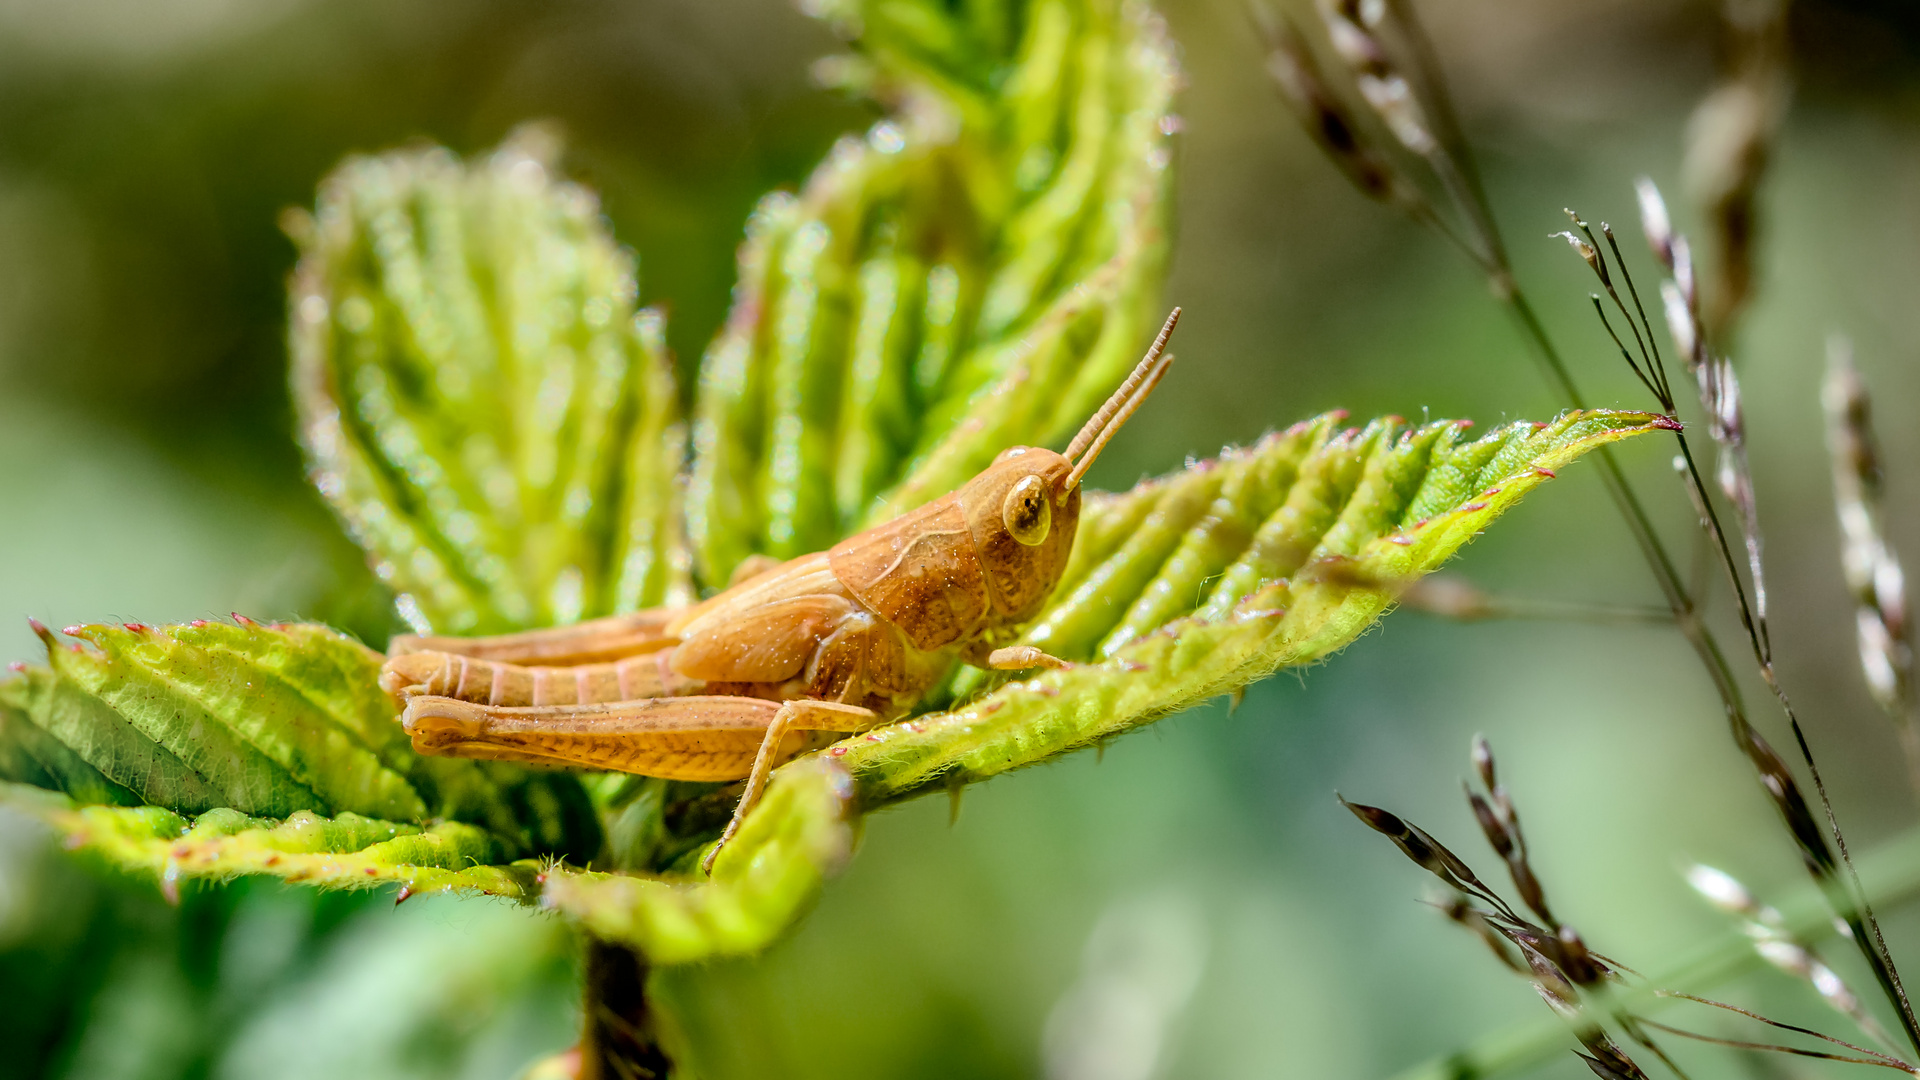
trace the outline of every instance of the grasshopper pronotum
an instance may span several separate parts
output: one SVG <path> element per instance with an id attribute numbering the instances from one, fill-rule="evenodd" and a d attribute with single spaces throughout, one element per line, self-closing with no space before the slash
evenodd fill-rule
<path id="1" fill-rule="evenodd" d="M 957 661 L 1002 671 L 1066 665 L 1033 646 L 1000 646 L 1041 610 L 1069 560 L 1081 504 L 1080 481 L 1108 441 L 1151 392 L 1173 359 L 1164 348 L 1181 312 L 1175 308 L 1139 365 L 1061 453 L 1014 446 L 954 492 L 820 552 L 740 575 L 726 590 L 692 607 L 649 610 L 560 628 L 486 638 L 396 637 L 381 684 L 405 702 L 401 720 L 420 753 L 586 766 L 674 779 L 748 781 L 720 845 L 727 843 L 758 798 L 773 767 L 808 747 L 811 732 L 858 732 L 904 715 Z"/>

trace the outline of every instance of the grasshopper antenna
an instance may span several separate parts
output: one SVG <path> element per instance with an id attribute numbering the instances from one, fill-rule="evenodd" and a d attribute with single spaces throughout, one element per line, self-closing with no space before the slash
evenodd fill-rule
<path id="1" fill-rule="evenodd" d="M 1075 463 L 1064 488 L 1068 491 L 1078 484 L 1110 439 L 1151 393 L 1174 359 L 1164 351 L 1181 314 L 1181 308 L 1174 307 L 1147 353 L 1129 376 L 1094 416 L 1090 418 L 1070 444 L 1064 456 Z"/>

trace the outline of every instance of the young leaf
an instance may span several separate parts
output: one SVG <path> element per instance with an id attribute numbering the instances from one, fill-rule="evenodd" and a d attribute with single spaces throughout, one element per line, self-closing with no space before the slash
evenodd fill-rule
<path id="1" fill-rule="evenodd" d="M 819 4 L 865 55 L 872 90 L 896 107 L 862 139 L 845 138 L 796 197 L 779 192 L 763 200 L 748 227 L 730 319 L 703 359 L 686 519 L 703 581 L 716 586 L 751 552 L 787 557 L 826 547 L 852 530 L 944 494 L 1009 445 L 1046 442 L 1067 432 L 1110 391 L 1162 314 L 1153 298 L 1165 260 L 1164 220 L 1171 125 L 1167 112 L 1178 71 L 1159 22 L 1142 7 L 1105 0 L 1059 0 L 1015 8 L 888 1 Z"/>
<path id="2" fill-rule="evenodd" d="M 28 813 L 62 832 L 67 848 L 83 851 L 129 873 L 151 875 L 170 893 L 182 878 L 225 880 L 245 874 L 265 875 L 320 887 L 358 889 L 399 882 L 407 894 L 446 890 L 470 890 L 524 900 L 536 895 L 540 864 L 531 860 L 491 866 L 504 852 L 489 832 L 469 825 L 444 821 L 426 828 L 346 814 L 330 819 L 303 810 L 282 821 L 254 818 L 230 809 L 215 809 L 190 820 L 157 806 L 123 807 L 81 806 L 65 796 L 13 784 L 0 784 L 0 803 Z"/>
<path id="3" fill-rule="evenodd" d="M 684 561 L 672 502 L 683 439 L 660 317 L 634 308 L 637 290 L 632 257 L 612 242 L 590 193 L 555 178 L 551 147 L 528 131 L 471 167 L 437 148 L 350 159 L 323 184 L 314 218 L 293 221 L 303 254 L 289 293 L 293 387 L 314 480 L 400 598 L 400 611 L 421 631 L 479 633 L 547 625 L 656 604 L 679 593 Z"/>
<path id="4" fill-rule="evenodd" d="M 245 627 L 208 623 L 162 628 L 95 625 L 70 628 L 69 632 L 94 644 L 99 652 L 50 649 L 50 661 L 57 673 L 111 707 L 135 727 L 169 749 L 222 788 L 226 807 L 282 817 L 295 811 L 348 811 L 397 820 L 424 821 L 429 809 L 403 775 L 387 767 L 313 699 L 249 655 L 252 645 L 283 654 L 294 651 Z"/>
<path id="5" fill-rule="evenodd" d="M 90 764 L 86 757 L 40 726 L 39 718 L 48 714 L 46 702 L 54 681 L 50 669 L 21 666 L 17 677 L 0 682 L 0 779 L 69 793 L 80 802 L 119 805 L 138 805 L 140 797 Z"/>
<path id="6" fill-rule="evenodd" d="M 956 708 L 843 742 L 827 750 L 851 771 L 863 810 L 960 781 L 971 782 L 1091 744 L 1293 666 L 1318 660 L 1349 644 L 1391 606 L 1401 591 L 1437 567 L 1526 493 L 1592 448 L 1671 425 L 1653 413 L 1569 412 L 1550 424 L 1513 423 L 1474 442 L 1461 441 L 1462 425 L 1445 421 L 1409 429 L 1397 417 L 1342 431 L 1324 417 L 1117 498 L 1096 500 L 1083 511 L 1090 543 L 1077 547 L 1067 583 L 1022 639 L 1080 663 L 999 687 Z"/>
<path id="7" fill-rule="evenodd" d="M 281 818 L 302 810 L 311 814 L 354 813 L 412 824 L 445 817 L 482 826 L 510 857 L 540 853 L 592 857 L 600 845 L 598 821 L 577 779 L 567 774 L 525 770 L 511 765 L 417 756 L 395 720 L 396 707 L 377 682 L 383 656 L 333 631 L 313 625 L 265 625 L 243 619 L 237 624 L 202 622 L 178 626 L 85 626 L 68 631 L 96 646 L 62 645 L 44 628 L 51 666 L 27 669 L 0 685 L 0 761 L 26 762 L 9 769 L 9 777 L 63 791 L 80 803 L 148 804 L 176 813 L 232 812 Z"/>
<path id="8" fill-rule="evenodd" d="M 0 684 L 0 736 L 26 722 L 37 731 L 86 732 L 71 715 L 60 729 L 34 721 L 61 692 L 113 732 L 145 737 L 154 754 L 224 790 L 253 791 L 240 780 L 323 789 L 340 798 L 366 798 L 394 775 L 426 778 L 425 790 L 466 776 L 486 807 L 510 803 L 521 832 L 444 823 L 431 827 L 342 813 L 331 821 L 306 808 L 275 822 L 220 808 L 189 821 L 162 807 L 94 808 L 9 787 L 0 796 L 57 826 L 73 844 L 162 881 L 261 872 L 337 888 L 401 881 L 408 890 L 473 889 L 545 903 L 665 964 L 756 952 L 790 927 L 850 850 L 853 814 L 1068 752 L 1345 646 L 1391 605 L 1398 592 L 1438 566 L 1530 489 L 1591 448 L 1670 425 L 1648 413 L 1570 413 L 1550 424 L 1515 423 L 1473 442 L 1449 421 L 1410 429 L 1395 417 L 1354 430 L 1326 416 L 1117 496 L 1088 496 L 1076 550 L 1061 588 L 1024 638 L 1080 664 L 975 693 L 960 706 L 859 735 L 779 771 L 766 799 L 703 881 L 692 875 L 693 851 L 671 876 L 643 877 L 508 860 L 526 851 L 569 852 L 582 863 L 600 849 L 596 838 L 583 845 L 561 786 L 494 784 L 495 767 L 435 758 L 406 765 L 391 726 L 391 703 L 373 687 L 379 656 L 321 628 L 207 624 L 169 629 L 75 627 L 100 649 L 53 648 L 54 665 Z M 209 744 L 247 751 L 219 768 L 203 753 Z M 251 704 L 282 722 L 271 730 L 243 714 Z M 62 737 L 69 748 L 120 744 Z"/>
<path id="9" fill-rule="evenodd" d="M 623 942 L 644 952 L 654 964 L 687 963 L 760 951 L 791 926 L 811 903 L 823 883 L 848 858 L 853 840 L 849 819 L 852 790 L 846 771 L 830 759 L 811 757 L 781 770 L 769 787 L 763 804 L 744 824 L 738 836 L 721 852 L 708 881 L 678 880 L 589 872 L 558 866 L 546 876 L 542 904 L 576 918 L 601 939 Z"/>

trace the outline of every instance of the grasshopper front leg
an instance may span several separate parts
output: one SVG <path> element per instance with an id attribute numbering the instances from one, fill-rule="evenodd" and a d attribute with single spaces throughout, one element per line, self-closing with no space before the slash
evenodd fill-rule
<path id="1" fill-rule="evenodd" d="M 1001 671 L 1019 671 L 1040 668 L 1064 669 L 1073 666 L 1070 662 L 1051 655 L 1037 647 L 1029 645 L 1015 645 L 996 648 L 984 640 L 972 644 L 961 652 L 961 659 L 968 664 L 983 669 Z"/>
<path id="2" fill-rule="evenodd" d="M 993 670 L 1019 671 L 1042 667 L 1057 669 L 1064 669 L 1072 666 L 1070 662 L 1051 655 L 1036 647 L 1028 645 L 1016 645 L 994 649 L 987 655 L 984 666 Z"/>

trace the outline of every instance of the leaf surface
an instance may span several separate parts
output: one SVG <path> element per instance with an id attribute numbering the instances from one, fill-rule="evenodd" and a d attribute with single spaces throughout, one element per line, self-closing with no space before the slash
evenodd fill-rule
<path id="1" fill-rule="evenodd" d="M 821 12 L 853 37 L 866 87 L 894 108 L 863 138 L 844 138 L 796 196 L 778 192 L 762 201 L 748 227 L 730 319 L 703 359 L 686 517 L 702 580 L 716 586 L 751 552 L 787 558 L 829 546 L 858 527 L 893 516 L 953 489 L 1008 446 L 1056 440 L 1081 422 L 1133 363 L 1161 316 L 1155 295 L 1164 266 L 1171 99 L 1178 71 L 1161 24 L 1143 7 L 1101 0 L 970 7 L 890 0 L 819 5 Z"/>
<path id="2" fill-rule="evenodd" d="M 367 818 L 348 813 L 330 819 L 304 810 L 281 820 L 255 818 L 229 809 L 213 809 L 190 819 L 157 806 L 120 807 L 86 806 L 52 792 L 0 784 L 0 804 L 31 815 L 63 833 L 67 848 L 83 851 L 126 872 L 150 876 L 166 891 L 185 878 L 220 880 L 251 874 L 329 888 L 356 889 L 398 883 L 410 894 L 445 890 L 475 891 L 524 900 L 536 895 L 541 863 L 532 860 L 490 866 L 503 855 L 501 845 L 482 828 L 448 821 L 426 827 Z"/>
<path id="3" fill-rule="evenodd" d="M 659 315 L 637 310 L 634 259 L 611 240 L 592 194 L 554 177 L 553 149 L 531 130 L 472 166 L 437 148 L 349 159 L 322 186 L 316 213 L 297 229 L 303 252 L 289 295 L 294 394 L 314 479 L 400 600 L 400 612 L 422 632 L 480 633 L 554 624 L 661 603 L 682 588 L 684 553 L 677 536 L 673 489 L 684 437 Z"/>
<path id="4" fill-rule="evenodd" d="M 147 804 L 190 816 L 215 811 L 280 819 L 299 812 L 315 815 L 353 814 L 414 824 L 444 818 L 480 826 L 507 857 L 544 853 L 590 858 L 599 847 L 599 827 L 586 795 L 574 776 L 502 764 L 417 756 L 396 720 L 396 705 L 377 685 L 383 656 L 324 626 L 202 622 L 166 627 L 93 625 L 68 628 L 88 644 L 64 643 L 42 627 L 50 662 L 0 682 L 0 758 L 6 777 L 63 791 L 78 803 Z"/>
<path id="5" fill-rule="evenodd" d="M 1146 6 L 1101 0 L 947 4 L 944 0 L 822 0 L 815 9 L 849 34 L 858 53 L 835 69 L 889 110 L 864 137 L 844 139 L 797 195 L 768 195 L 749 223 L 731 315 L 702 362 L 683 519 L 676 492 L 685 441 L 657 315 L 637 310 L 634 262 L 612 242 L 589 194 L 556 178 L 551 154 L 526 135 L 474 164 L 433 148 L 349 160 L 323 186 L 314 218 L 294 225 L 304 251 L 290 295 L 295 394 L 313 477 L 420 629 L 471 634 L 551 624 L 691 597 L 690 561 L 712 587 L 749 554 L 798 555 L 952 490 L 1008 445 L 1050 443 L 1075 427 L 1135 360 L 1158 319 L 1176 66 L 1162 27 Z M 888 803 L 1045 761 L 1342 648 L 1520 497 L 1589 449 L 1664 426 L 1649 414 L 1588 412 L 1468 438 L 1459 425 L 1380 420 L 1356 430 L 1326 416 L 1117 495 L 1089 495 L 1065 580 L 1023 639 L 1074 664 L 1020 680 L 968 671 L 951 686 L 950 707 L 856 736 L 783 768 L 708 879 L 695 870 L 721 792 L 706 788 L 674 805 L 705 805 L 668 827 L 673 784 L 593 778 L 605 823 L 575 775 L 414 754 L 377 679 L 381 655 L 321 626 L 77 626 L 80 646 L 46 633 L 50 663 L 0 681 L 0 773 L 0 800 L 52 824 L 75 846 L 161 882 L 262 873 L 323 886 L 473 889 L 550 906 L 664 964 L 758 951 L 791 926 L 850 852 L 857 816 Z"/>
<path id="6" fill-rule="evenodd" d="M 825 880 L 847 860 L 852 848 L 852 786 L 845 770 L 832 760 L 814 756 L 779 771 L 762 803 L 715 862 L 711 878 L 701 879 L 688 874 L 665 877 L 599 873 L 560 867 L 546 877 L 543 904 L 574 917 L 602 939 L 624 942 L 646 954 L 654 964 L 688 963 L 758 952 L 784 933 L 813 902 Z"/>

